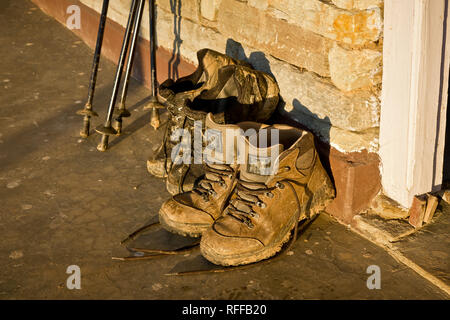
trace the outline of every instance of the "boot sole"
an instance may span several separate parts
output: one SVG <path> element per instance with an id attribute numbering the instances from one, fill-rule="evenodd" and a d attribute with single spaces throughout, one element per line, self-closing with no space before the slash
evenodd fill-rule
<path id="1" fill-rule="evenodd" d="M 200 248 L 202 256 L 211 262 L 217 265 L 228 266 L 234 266 L 250 264 L 267 259 L 275 255 L 282 250 L 284 244 L 288 242 L 291 237 L 291 233 L 297 222 L 305 220 L 305 211 L 300 214 L 300 221 L 290 221 L 277 238 L 269 245 L 255 252 L 225 256 L 217 255 L 212 248 L 206 245 L 202 241 L 200 244 Z M 310 218 L 306 220 L 306 222 L 313 219 L 317 215 L 326 208 L 326 207 L 334 198 L 334 189 L 329 187 L 328 180 L 324 186 L 317 191 L 318 194 L 325 194 L 330 195 L 328 199 L 315 204 L 314 197 L 311 203 L 312 205 L 309 211 L 310 213 Z"/>
<path id="2" fill-rule="evenodd" d="M 177 222 L 169 219 L 167 214 L 163 210 L 159 210 L 159 219 L 160 223 L 167 231 L 184 236 L 194 237 L 192 238 L 200 237 L 207 229 L 211 227 L 211 224 L 190 224 Z"/>

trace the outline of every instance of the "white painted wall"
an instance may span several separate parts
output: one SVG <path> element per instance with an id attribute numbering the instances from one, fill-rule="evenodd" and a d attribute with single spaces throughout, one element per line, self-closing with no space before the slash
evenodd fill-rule
<path id="1" fill-rule="evenodd" d="M 382 162 L 382 181 L 384 192 L 405 207 L 409 207 L 415 195 L 439 189 L 442 182 L 443 156 L 444 148 L 449 61 L 449 44 L 448 37 L 443 41 L 445 32 L 449 33 L 448 23 L 444 31 L 444 22 L 448 13 L 444 13 L 448 0 L 391 0 L 385 2 L 384 62 L 382 101 L 380 131 L 380 155 Z"/>

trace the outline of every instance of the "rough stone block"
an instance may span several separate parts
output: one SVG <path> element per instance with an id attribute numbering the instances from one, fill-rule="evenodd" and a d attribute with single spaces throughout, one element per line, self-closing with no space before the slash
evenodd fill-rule
<path id="1" fill-rule="evenodd" d="M 375 215 L 361 214 L 355 216 L 352 222 L 352 226 L 369 238 L 376 242 L 380 244 L 386 245 L 390 243 L 395 242 L 402 238 L 411 234 L 416 230 L 404 220 L 386 220 L 379 217 Z"/>
<path id="2" fill-rule="evenodd" d="M 443 192 L 442 199 L 443 200 L 447 203 L 450 204 L 450 190 L 447 190 Z"/>
<path id="3" fill-rule="evenodd" d="M 358 153 L 343 154 L 331 149 L 329 156 L 330 166 L 336 189 L 336 199 L 327 207 L 326 211 L 345 223 L 351 223 L 354 216 L 363 210 L 367 209 L 371 201 L 378 193 L 381 187 L 381 181 L 379 169 L 379 157 L 375 154 L 370 154 L 366 152 Z"/>
<path id="4" fill-rule="evenodd" d="M 248 5 L 249 5 L 256 8 L 261 10 L 265 10 L 267 9 L 269 4 L 269 0 L 248 0 Z"/>
<path id="5" fill-rule="evenodd" d="M 375 214 L 382 218 L 387 219 L 406 219 L 409 214 L 408 210 L 402 207 L 396 202 L 388 197 L 384 195 L 377 195 L 372 202 L 370 208 L 370 212 Z"/>
<path id="6" fill-rule="evenodd" d="M 286 63 L 273 58 L 269 55 L 265 55 L 258 50 L 252 49 L 244 45 L 246 52 L 243 56 L 234 56 L 240 59 L 248 59 L 259 70 L 272 73 L 278 81 L 283 99 L 286 103 L 285 108 L 287 112 L 299 115 L 301 123 L 305 124 L 313 130 L 321 133 L 321 138 L 330 143 L 341 152 L 346 152 L 366 150 L 373 151 L 377 149 L 379 107 L 379 101 L 372 93 L 361 91 L 350 94 L 345 94 L 338 89 L 328 80 L 322 78 L 311 72 L 304 72 Z M 180 53 L 191 62 L 196 63 L 196 52 L 198 48 L 208 47 L 224 53 L 227 46 L 227 37 L 187 20 L 181 19 L 181 40 Z M 173 52 L 174 37 L 172 27 L 172 17 L 170 13 L 160 12 L 158 22 L 158 30 L 166 36 L 158 38 L 159 44 Z"/>
<path id="7" fill-rule="evenodd" d="M 329 144 L 338 151 L 345 153 L 367 151 L 371 153 L 376 153 L 379 149 L 379 128 L 375 128 L 363 131 L 364 132 L 354 132 L 338 128 L 330 125 L 330 123 L 310 114 L 306 114 L 301 110 L 294 109 L 289 112 L 286 111 L 287 105 L 281 111 L 282 114 L 286 114 L 301 125 L 311 131 L 323 141 Z"/>
<path id="8" fill-rule="evenodd" d="M 174 25 L 173 14 L 164 10 L 158 10 L 157 31 L 158 29 L 158 46 L 162 46 L 176 55 L 180 54 L 180 59 L 183 58 L 191 63 L 197 64 L 197 51 L 203 48 L 210 48 L 221 52 L 225 51 L 227 39 L 219 33 L 210 28 L 205 27 L 188 19 L 182 18 L 176 24 L 180 26 L 176 33 L 174 30 Z M 141 30 L 141 36 L 148 40 L 149 38 L 148 16 L 144 15 Z"/>
<path id="9" fill-rule="evenodd" d="M 329 51 L 329 59 L 331 79 L 334 84 L 340 89 L 344 91 L 349 91 L 372 86 L 381 83 L 382 79 L 382 53 L 378 51 L 368 49 L 358 50 L 347 50 L 337 45 Z"/>
<path id="10" fill-rule="evenodd" d="M 156 4 L 162 9 L 173 14 L 174 15 L 178 16 L 195 21 L 198 21 L 199 9 L 199 5 L 197 0 L 184 0 L 180 1 L 166 0 L 156 0 Z"/>
<path id="11" fill-rule="evenodd" d="M 312 132 L 322 141 L 328 144 L 340 152 L 345 153 L 358 152 L 367 151 L 371 153 L 377 153 L 379 149 L 379 145 L 378 141 L 379 137 L 379 128 L 375 128 L 361 132 L 354 132 L 331 126 L 329 122 L 318 118 L 309 114 L 306 114 L 299 110 L 294 109 L 289 112 L 286 111 L 287 104 L 284 108 L 280 109 L 280 113 L 287 116 L 297 123 L 296 126 L 301 126 Z"/>
<path id="12" fill-rule="evenodd" d="M 341 152 L 349 152 L 365 150 L 372 152 L 378 150 L 378 142 L 379 104 L 378 97 L 374 94 L 360 90 L 348 94 L 344 93 L 333 85 L 330 80 L 321 78 L 317 74 L 326 75 L 328 68 L 328 50 L 334 42 L 304 30 L 297 26 L 289 25 L 293 28 L 291 33 L 279 33 L 277 38 L 287 35 L 297 43 L 302 39 L 296 36 L 300 33 L 308 33 L 326 43 L 322 48 L 313 45 L 314 41 L 307 45 L 309 51 L 303 51 L 302 56 L 305 62 L 303 65 L 292 60 L 292 55 L 285 51 L 287 61 L 315 72 L 305 72 L 285 62 L 278 60 L 284 58 L 275 55 L 276 59 L 271 56 L 269 50 L 264 49 L 270 47 L 263 37 L 261 45 L 249 46 L 242 40 L 242 46 L 246 52 L 240 59 L 248 59 L 257 69 L 274 74 L 279 84 L 282 96 L 285 102 L 284 111 L 318 135 L 324 141 L 328 143 Z M 236 37 L 226 34 L 222 34 L 210 28 L 206 28 L 188 19 L 181 18 L 178 33 L 174 34 L 174 15 L 158 6 L 158 45 L 167 49 L 172 56 L 180 54 L 180 59 L 195 64 L 197 63 L 196 52 L 201 48 L 208 47 L 221 52 L 226 52 L 228 37 L 241 41 L 238 33 Z M 264 13 L 259 10 L 237 1 L 230 1 L 231 5 L 238 5 L 243 11 Z M 144 15 L 141 32 L 143 38 L 148 39 L 148 15 Z M 123 5 L 122 14 L 117 21 L 123 26 L 126 22 L 126 12 L 125 7 L 130 4 L 125 1 L 121 2 Z M 239 14 L 233 16 L 233 8 L 229 16 L 239 22 Z M 282 45 L 287 46 L 292 46 L 292 41 L 283 40 Z M 319 68 L 315 57 L 324 57 Z M 257 18 L 255 31 L 264 27 L 259 27 Z M 278 47 L 272 47 L 276 54 Z M 246 28 L 252 28 L 252 24 L 248 24 Z M 174 64 L 178 60 L 169 59 Z M 272 17 L 265 22 L 276 19 Z M 120 2 L 114 2 L 116 6 Z"/>
<path id="13" fill-rule="evenodd" d="M 114 21 L 123 26 L 125 26 L 127 22 L 127 18 L 131 7 L 131 0 L 120 0 L 116 1 L 110 1 L 109 6 L 108 15 L 108 19 Z M 101 12 L 102 6 L 102 1 L 88 0 L 80 0 L 80 2 L 93 9 L 98 12 Z"/>
<path id="14" fill-rule="evenodd" d="M 423 223 L 427 201 L 427 199 L 426 195 L 422 195 L 418 196 L 414 196 L 412 204 L 409 210 L 409 222 L 412 226 L 416 228 L 416 229 L 422 227 Z"/>
<path id="15" fill-rule="evenodd" d="M 381 7 L 383 4 L 384 0 L 332 0 L 333 4 L 334 4 L 338 7 L 349 10 L 363 10 L 377 7 Z"/>
<path id="16" fill-rule="evenodd" d="M 93 9 L 98 12 L 101 12 L 102 6 L 102 2 L 94 0 L 79 0 L 81 3 Z M 128 2 L 131 4 L 131 1 L 129 0 L 125 0 Z M 121 3 L 124 0 L 120 0 Z"/>
<path id="17" fill-rule="evenodd" d="M 415 196 L 411 207 L 409 211 L 410 216 L 409 217 L 409 223 L 416 228 L 419 228 L 426 224 L 430 223 L 435 213 L 439 203 L 439 199 L 436 195 L 430 194 L 425 194 L 423 195 Z"/>
<path id="18" fill-rule="evenodd" d="M 252 47 L 256 48 L 277 58 L 313 72 L 325 77 L 329 77 L 328 52 L 333 45 L 333 41 L 297 26 L 278 19 L 262 11 L 235 0 L 222 0 L 218 18 L 218 25 L 219 31 L 225 36 L 243 42 Z"/>
<path id="19" fill-rule="evenodd" d="M 271 64 L 272 71 L 280 85 L 280 89 L 281 95 L 287 104 L 286 111 L 290 112 L 295 109 L 307 114 L 317 117 L 326 121 L 332 126 L 351 131 L 362 131 L 379 126 L 380 101 L 374 94 L 367 91 L 359 90 L 349 94 L 344 93 L 333 85 L 328 79 L 324 79 L 311 72 L 303 72 L 288 64 L 273 60 Z"/>
<path id="20" fill-rule="evenodd" d="M 437 207 L 439 203 L 439 199 L 436 196 L 429 194 L 427 198 L 427 205 L 425 210 L 424 219 L 423 219 L 425 224 L 429 224 L 431 221 L 436 211 Z"/>
<path id="21" fill-rule="evenodd" d="M 289 64 L 248 46 L 236 43 L 235 47 L 230 45 L 227 51 L 232 57 L 250 62 L 255 69 L 274 74 L 280 88 L 280 93 L 285 104 L 280 108 L 280 112 L 316 134 L 319 138 L 341 152 L 359 152 L 365 150 L 369 152 L 378 152 L 378 146 L 379 130 L 378 125 L 379 103 L 374 93 L 370 95 L 366 92 L 344 94 L 327 80 L 320 77 L 313 73 L 302 71 Z M 342 113 L 352 113 L 352 109 L 349 103 L 361 106 L 355 108 L 364 112 L 363 116 L 368 116 L 367 109 L 375 113 L 375 118 L 367 117 L 367 121 L 371 122 L 373 127 L 357 131 L 352 131 L 347 127 L 341 128 L 336 125 L 345 125 L 349 122 L 337 120 L 342 118 Z M 328 83 L 333 97 L 336 101 L 332 101 L 330 106 L 322 105 L 320 100 L 316 100 L 323 93 L 314 91 L 312 83 L 319 81 Z M 309 86 L 312 91 L 302 96 Z M 356 100 L 363 99 L 356 103 L 351 102 L 352 97 Z M 323 107 L 327 108 L 325 112 L 320 112 Z M 304 106 L 300 101 L 307 101 Z M 344 99 L 341 105 L 340 99 Z M 336 109 L 331 107 L 337 105 Z M 323 90 L 320 86 L 318 89 Z"/>
<path id="22" fill-rule="evenodd" d="M 319 34 L 325 37 L 353 45 L 363 45 L 369 42 L 377 41 L 380 37 L 383 27 L 383 21 L 380 9 L 377 7 L 361 11 L 347 11 L 318 0 L 270 0 L 269 5 L 275 9 L 286 14 L 289 23 L 301 26 L 303 28 Z"/>
<path id="23" fill-rule="evenodd" d="M 207 19 L 212 21 L 216 21 L 220 5 L 222 0 L 201 0 L 200 8 L 201 14 L 203 17 Z"/>

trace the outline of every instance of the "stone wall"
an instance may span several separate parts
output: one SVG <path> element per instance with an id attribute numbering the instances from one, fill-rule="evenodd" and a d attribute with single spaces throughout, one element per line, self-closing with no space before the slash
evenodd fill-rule
<path id="1" fill-rule="evenodd" d="M 170 77 L 177 77 L 177 64 L 182 58 L 196 64 L 196 53 L 199 49 L 208 47 L 237 58 L 249 61 L 257 69 L 273 74 L 278 82 L 283 100 L 282 111 L 314 132 L 323 140 L 338 150 L 344 152 L 362 151 L 377 152 L 378 146 L 382 60 L 383 0 L 157 0 L 157 30 L 158 44 L 172 52 Z M 125 26 L 131 0 L 116 0 L 110 2 L 109 18 Z M 102 1 L 92 0 L 79 0 L 99 12 Z M 142 37 L 148 39 L 148 15 L 144 14 Z"/>

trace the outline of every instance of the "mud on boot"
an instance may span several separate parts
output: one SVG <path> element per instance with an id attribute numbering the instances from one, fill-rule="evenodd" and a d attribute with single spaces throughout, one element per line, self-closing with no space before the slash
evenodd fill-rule
<path id="1" fill-rule="evenodd" d="M 159 88 L 160 95 L 169 112 L 169 116 L 162 142 L 151 157 L 147 160 L 147 169 L 150 174 L 160 178 L 166 178 L 172 167 L 171 154 L 174 147 L 180 142 L 180 138 L 173 138 L 173 133 L 180 129 L 187 129 L 192 131 L 193 121 L 186 118 L 186 113 L 182 111 L 186 106 L 186 100 L 192 100 L 202 92 L 216 86 L 218 81 L 218 71 L 221 67 L 235 64 L 249 66 L 246 62 L 233 59 L 225 55 L 209 49 L 203 49 L 197 52 L 198 63 L 198 67 L 194 73 L 185 77 L 180 78 L 175 81 L 169 79 L 162 83 Z"/>
<path id="2" fill-rule="evenodd" d="M 184 101 L 185 105 L 182 110 L 187 120 L 190 136 L 194 138 L 195 134 L 193 129 L 195 120 L 201 122 L 204 129 L 205 118 L 207 113 L 211 113 L 215 122 L 219 124 L 234 124 L 242 121 L 253 120 L 259 122 L 263 122 L 269 118 L 273 113 L 279 101 L 279 89 L 274 79 L 269 75 L 241 65 L 229 65 L 218 70 L 216 86 L 204 91 L 193 99 L 188 99 Z M 167 189 L 172 195 L 191 190 L 201 174 L 201 167 L 190 164 L 181 164 L 176 166 L 172 166 L 169 171 L 166 183 Z M 191 152 L 195 152 L 195 148 L 191 145 Z"/>
<path id="3" fill-rule="evenodd" d="M 267 148 L 258 147 L 258 143 L 252 143 L 251 139 L 245 138 L 246 150 L 246 164 L 241 165 L 240 176 L 228 206 L 221 217 L 203 234 L 200 244 L 201 253 L 208 260 L 213 263 L 226 266 L 233 266 L 254 263 L 271 257 L 280 251 L 285 243 L 289 241 L 292 232 L 296 227 L 299 221 L 311 219 L 326 207 L 335 195 L 335 190 L 327 173 L 321 163 L 314 144 L 314 139 L 311 133 L 287 126 L 281 125 L 275 125 L 268 128 L 278 129 L 280 144 L 271 145 Z"/>
<path id="4" fill-rule="evenodd" d="M 170 199 L 164 202 L 159 212 L 159 218 L 161 225 L 169 231 L 183 235 L 195 237 L 199 236 L 212 225 L 215 220 L 220 217 L 224 208 L 227 204 L 229 198 L 235 187 L 239 169 L 236 159 L 237 138 L 241 128 L 244 132 L 251 128 L 258 130 L 266 126 L 252 122 L 245 122 L 234 125 L 221 125 L 214 122 L 211 113 L 206 116 L 206 134 L 207 138 L 219 142 L 218 146 L 220 146 L 210 153 L 204 166 L 205 175 L 191 191 L 185 192 L 175 195 Z"/>
<path id="5" fill-rule="evenodd" d="M 156 150 L 154 154 L 147 160 L 147 169 L 150 174 L 156 177 L 161 178 L 166 178 L 172 166 L 171 154 L 174 147 L 180 142 L 178 138 L 174 138 L 174 133 L 179 129 L 183 129 L 185 125 L 185 121 L 184 117 L 173 115 L 169 110 L 167 122 L 162 142 Z"/>

